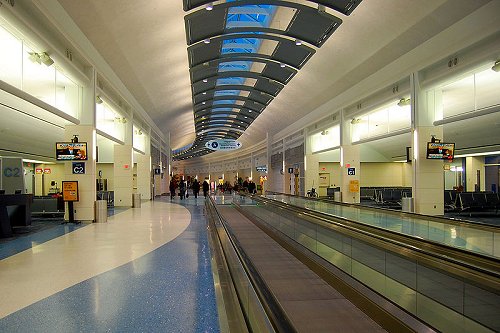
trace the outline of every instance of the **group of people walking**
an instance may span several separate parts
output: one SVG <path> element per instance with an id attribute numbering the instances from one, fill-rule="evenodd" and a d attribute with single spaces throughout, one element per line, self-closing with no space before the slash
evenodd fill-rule
<path id="1" fill-rule="evenodd" d="M 200 188 L 202 188 L 205 198 L 208 194 L 209 190 L 209 185 L 206 179 L 203 183 L 200 186 L 200 182 L 195 178 L 190 187 L 184 179 L 180 179 L 178 182 L 173 178 L 172 178 L 169 185 L 170 197 L 171 201 L 175 197 L 177 187 L 179 190 L 179 196 L 181 200 L 189 197 L 188 188 L 189 187 L 192 189 L 193 194 L 196 199 L 199 196 Z"/>

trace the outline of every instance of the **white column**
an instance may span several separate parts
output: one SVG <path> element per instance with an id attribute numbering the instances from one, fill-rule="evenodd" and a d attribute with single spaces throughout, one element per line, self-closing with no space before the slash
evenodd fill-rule
<path id="1" fill-rule="evenodd" d="M 360 166 L 360 145 L 352 145 L 350 126 L 350 123 L 344 119 L 344 111 L 342 110 L 341 114 L 340 141 L 341 139 L 340 158 L 340 185 L 342 196 L 342 202 L 351 203 L 360 203 L 360 194 L 359 189 L 361 185 L 360 182 L 360 175 L 361 171 Z"/>
<path id="2" fill-rule="evenodd" d="M 433 123 L 435 116 L 435 112 L 441 112 L 437 109 L 441 107 L 440 94 L 436 94 L 434 91 L 422 92 L 420 88 L 418 73 L 410 75 L 411 91 L 412 121 L 413 178 L 412 193 L 414 200 L 414 211 L 419 214 L 436 215 L 444 215 L 444 180 L 443 161 L 426 159 L 427 142 L 431 141 L 431 136 L 435 136 L 436 138 L 443 139 L 443 133 L 442 126 L 434 126 Z"/>
<path id="3" fill-rule="evenodd" d="M 115 206 L 128 207 L 132 206 L 133 180 L 133 150 L 132 145 L 114 145 L 114 196 Z"/>

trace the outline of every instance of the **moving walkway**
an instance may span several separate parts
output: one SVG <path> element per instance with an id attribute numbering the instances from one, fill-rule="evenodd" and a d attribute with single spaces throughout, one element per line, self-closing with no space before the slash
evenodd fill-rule
<path id="1" fill-rule="evenodd" d="M 271 319 L 263 320 L 260 331 L 311 331 L 310 323 L 320 322 L 326 325 L 313 330 L 334 332 L 340 323 L 352 328 L 362 320 L 355 316 L 340 316 L 343 307 L 337 305 L 352 303 L 371 317 L 376 324 L 370 330 L 404 331 L 483 332 L 500 331 L 500 321 L 498 317 L 500 302 L 500 272 L 498 259 L 488 255 L 473 252 L 391 230 L 360 223 L 349 219 L 298 207 L 282 202 L 261 197 L 245 197 L 233 196 L 234 201 L 230 206 L 227 198 L 224 206 L 211 204 L 207 207 L 215 221 L 210 229 L 218 231 L 216 239 L 226 239 L 223 253 L 229 253 L 229 244 L 240 253 L 232 257 L 245 262 L 247 269 L 235 269 L 233 264 L 228 264 L 234 271 L 247 273 L 239 275 L 231 273 L 234 278 L 230 284 L 246 291 L 252 288 L 260 289 L 262 285 L 267 286 L 267 298 L 256 292 L 254 297 L 244 296 L 242 292 L 234 292 L 241 308 L 249 307 L 248 299 L 259 300 L 261 312 L 269 318 L 284 318 L 288 326 L 284 329 Z M 297 313 L 291 305 L 292 301 L 305 296 L 302 289 L 292 282 L 276 283 L 276 275 L 280 275 L 280 269 L 287 276 L 295 276 L 305 283 L 301 276 L 313 273 L 346 299 L 341 302 L 322 303 L 312 301 Z M 307 273 L 294 269 L 287 271 L 292 261 L 259 243 L 265 234 L 303 263 L 311 271 Z M 337 324 L 328 328 L 326 321 L 317 319 L 320 314 L 332 317 Z M 261 278 L 248 278 L 248 282 L 241 282 L 241 276 L 252 276 L 256 274 Z M 247 319 L 256 317 L 242 311 L 241 317 Z M 254 234 L 256 228 L 262 231 L 261 235 Z M 288 292 L 273 298 L 284 289 Z M 267 305 L 269 299 L 274 299 L 271 306 Z M 264 271 L 271 268 L 271 273 Z M 272 309 L 280 309 L 277 313 Z"/>

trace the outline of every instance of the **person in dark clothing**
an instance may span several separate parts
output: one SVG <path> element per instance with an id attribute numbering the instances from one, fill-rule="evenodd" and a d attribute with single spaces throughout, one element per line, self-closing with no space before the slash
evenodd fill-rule
<path id="1" fill-rule="evenodd" d="M 170 194 L 170 198 L 172 201 L 175 196 L 175 191 L 176 185 L 174 179 L 171 179 L 169 186 Z"/>
<path id="2" fill-rule="evenodd" d="M 249 186 L 248 178 L 246 178 L 242 185 L 243 191 L 246 192 L 248 191 L 248 184 Z"/>
<path id="3" fill-rule="evenodd" d="M 183 180 L 181 180 L 179 186 L 179 191 L 181 201 L 183 199 L 184 199 L 186 192 L 186 182 Z"/>
<path id="4" fill-rule="evenodd" d="M 251 179 L 248 184 L 248 192 L 251 194 L 255 194 L 256 192 L 256 185 Z"/>
<path id="5" fill-rule="evenodd" d="M 193 192 L 195 198 L 197 198 L 198 195 L 200 190 L 200 184 L 197 179 L 195 179 L 192 184 L 192 188 Z"/>
<path id="6" fill-rule="evenodd" d="M 204 196 L 206 197 L 208 194 L 209 189 L 209 185 L 207 181 L 208 180 L 204 180 L 203 184 L 202 184 Z"/>

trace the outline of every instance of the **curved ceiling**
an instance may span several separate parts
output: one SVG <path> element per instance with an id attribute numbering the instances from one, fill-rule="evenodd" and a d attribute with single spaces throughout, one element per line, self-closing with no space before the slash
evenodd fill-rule
<path id="1" fill-rule="evenodd" d="M 193 11 L 185 16 L 186 35 L 192 94 L 196 137 L 193 143 L 175 151 L 172 156 L 174 160 L 181 160 L 205 155 L 214 151 L 205 147 L 208 141 L 214 139 L 234 140 L 239 138 L 292 79 L 343 22 L 340 18 L 326 12 L 325 7 L 338 10 L 342 13 L 349 13 L 362 1 L 309 1 L 311 6 L 287 1 L 269 0 L 251 0 L 229 1 L 217 4 L 209 1 L 198 1 L 184 0 L 184 9 Z M 277 11 L 287 19 L 280 24 L 272 24 Z"/>

